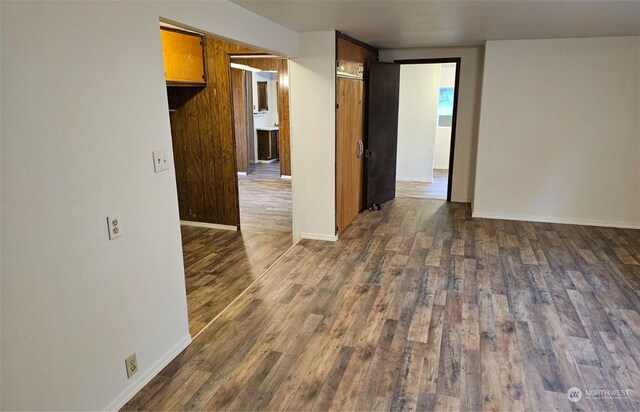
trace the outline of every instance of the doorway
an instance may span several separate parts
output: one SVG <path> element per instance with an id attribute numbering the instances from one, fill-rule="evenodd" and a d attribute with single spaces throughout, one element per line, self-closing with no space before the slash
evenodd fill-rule
<path id="1" fill-rule="evenodd" d="M 398 119 L 398 141 L 396 179 L 396 197 L 404 197 L 450 200 L 453 174 L 453 156 L 455 145 L 455 130 L 459 81 L 459 57 L 450 59 L 397 61 L 400 65 L 400 85 Z"/>
<path id="2" fill-rule="evenodd" d="M 247 54 L 245 55 L 231 55 L 230 61 L 237 163 L 241 230 L 262 231 L 268 233 L 292 234 L 291 175 L 289 141 L 289 95 L 288 60 L 277 56 L 265 54 L 259 55 Z"/>
<path id="3" fill-rule="evenodd" d="M 277 260 L 292 246 L 290 181 L 280 178 L 282 168 L 291 167 L 279 160 L 288 158 L 289 136 L 287 118 L 286 129 L 279 122 L 280 137 L 277 149 L 279 166 L 275 174 L 279 183 L 289 185 L 288 204 L 281 217 L 287 224 L 277 223 L 286 229 L 276 230 L 259 226 L 261 216 L 255 217 L 256 223 L 252 225 L 250 220 L 241 219 L 243 177 L 254 176 L 264 178 L 264 174 L 250 173 L 246 176 L 238 176 L 238 146 L 247 140 L 235 139 L 239 133 L 237 120 L 250 121 L 252 117 L 247 117 L 242 104 L 238 111 L 234 106 L 234 72 L 230 66 L 231 57 L 238 55 L 263 56 L 266 52 L 200 32 L 161 22 L 160 27 L 166 81 L 181 229 L 189 328 L 191 335 L 196 336 L 215 320 L 226 307 L 246 290 Z M 249 200 L 259 203 L 254 210 L 274 212 L 259 199 L 273 200 L 262 191 L 263 195 L 250 195 Z M 272 185 L 264 181 L 261 187 Z M 275 92 L 276 97 L 285 94 Z"/>

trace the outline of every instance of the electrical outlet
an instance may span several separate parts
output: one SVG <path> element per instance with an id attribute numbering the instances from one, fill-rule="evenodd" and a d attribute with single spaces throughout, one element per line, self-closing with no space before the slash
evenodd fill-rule
<path id="1" fill-rule="evenodd" d="M 120 226 L 120 222 L 118 218 L 113 218 L 107 217 L 107 221 L 109 237 L 110 240 L 114 240 L 122 235 Z"/>
<path id="2" fill-rule="evenodd" d="M 131 378 L 134 374 L 138 372 L 138 367 L 136 353 L 134 352 L 129 356 L 125 359 L 125 363 L 127 375 L 127 378 Z"/>
<path id="3" fill-rule="evenodd" d="M 155 174 L 169 169 L 169 164 L 167 151 L 156 150 L 152 152 L 154 161 L 154 168 Z"/>

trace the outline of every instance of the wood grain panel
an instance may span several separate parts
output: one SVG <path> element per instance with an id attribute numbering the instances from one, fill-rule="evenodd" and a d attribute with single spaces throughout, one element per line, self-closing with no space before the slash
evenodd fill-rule
<path id="1" fill-rule="evenodd" d="M 216 87 L 211 94 L 211 101 L 218 103 L 216 112 L 220 135 L 224 138 L 219 140 L 219 150 L 221 161 L 217 163 L 217 171 L 221 178 L 218 182 L 216 193 L 223 193 L 225 197 L 233 200 L 218 203 L 223 206 L 221 213 L 228 218 L 234 217 L 235 224 L 239 225 L 239 210 L 237 176 L 235 165 L 236 158 L 235 151 L 235 143 L 232 120 L 230 75 L 229 54 L 260 53 L 260 51 L 219 39 L 215 39 L 215 52 L 212 59 L 208 63 L 210 68 L 215 67 Z"/>
<path id="2" fill-rule="evenodd" d="M 278 59 L 278 103 L 279 125 L 279 148 L 280 170 L 280 175 L 291 176 L 291 160 L 290 137 L 290 104 L 289 95 L 290 91 L 289 84 L 289 72 L 287 59 Z"/>
<path id="3" fill-rule="evenodd" d="M 231 69 L 232 98 L 233 102 L 233 110 L 235 137 L 235 141 L 237 164 L 237 171 L 247 173 L 249 169 L 248 158 L 248 143 L 246 109 L 246 97 L 244 71 L 239 69 Z"/>
<path id="4" fill-rule="evenodd" d="M 338 99 L 337 120 L 336 167 L 339 172 L 336 177 L 337 181 L 337 195 L 336 200 L 338 233 L 342 233 L 359 213 L 362 208 L 363 158 L 358 156 L 358 141 L 363 139 L 364 118 L 363 85 L 363 81 L 354 79 L 337 78 Z"/>
<path id="5" fill-rule="evenodd" d="M 339 77 L 336 82 L 338 107 L 336 111 L 336 223 L 339 234 L 344 231 L 362 209 L 363 205 L 362 197 L 364 180 L 363 159 L 355 156 L 357 142 L 361 139 L 366 146 L 366 136 L 364 123 L 368 68 L 369 63 L 377 60 L 377 53 L 360 45 L 351 42 L 338 36 L 337 41 L 336 56 L 338 60 L 338 67 L 335 74 L 346 73 L 356 76 L 361 75 L 363 80 L 349 79 Z"/>
<path id="6" fill-rule="evenodd" d="M 182 203 L 179 210 L 186 212 L 186 216 L 181 215 L 181 219 L 185 220 L 228 225 L 239 225 L 239 207 L 237 181 L 237 159 L 235 147 L 235 127 L 232 108 L 232 93 L 229 60 L 229 54 L 252 53 L 261 53 L 259 51 L 205 35 L 205 64 L 208 83 L 206 87 L 200 89 L 194 94 L 193 88 L 183 88 L 179 92 L 170 91 L 170 107 L 176 110 L 171 116 L 174 145 L 182 145 L 183 155 L 176 160 L 176 170 L 181 169 L 177 183 L 180 187 L 177 192 L 182 194 Z"/>
<path id="7" fill-rule="evenodd" d="M 371 50 L 340 37 L 338 37 L 337 42 L 338 71 L 353 75 L 361 75 L 366 76 L 368 63 L 377 61 L 377 53 Z"/>
<path id="8" fill-rule="evenodd" d="M 203 172 L 202 145 L 202 139 L 207 137 L 202 131 L 206 119 L 202 118 L 200 113 L 200 109 L 202 102 L 207 100 L 203 91 L 185 104 L 184 109 L 185 118 L 183 119 L 184 125 L 185 138 L 183 141 L 185 153 L 184 158 L 185 164 L 188 201 L 188 211 L 190 220 L 203 221 L 207 221 L 205 204 L 202 200 L 204 197 L 202 183 L 204 179 Z M 183 112 L 180 110 L 174 114 L 178 115 Z"/>

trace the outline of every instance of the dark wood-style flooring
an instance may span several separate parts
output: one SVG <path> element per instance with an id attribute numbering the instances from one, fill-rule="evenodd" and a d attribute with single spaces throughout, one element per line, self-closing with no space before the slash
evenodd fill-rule
<path id="1" fill-rule="evenodd" d="M 292 245 L 291 228 L 291 188 L 290 181 L 279 179 L 279 164 L 277 163 L 251 165 L 251 173 L 247 176 L 239 176 L 241 231 L 237 232 L 188 226 L 182 226 L 183 255 L 185 267 L 189 329 L 192 336 L 199 332 L 275 262 Z"/>
<path id="2" fill-rule="evenodd" d="M 396 181 L 396 197 L 401 198 L 407 197 L 412 198 L 440 199 L 444 200 L 447 198 L 448 178 L 448 170 L 444 169 L 433 169 L 433 182 L 402 181 Z"/>
<path id="3" fill-rule="evenodd" d="M 260 231 L 271 233 L 277 232 L 292 235 L 292 211 L 291 180 L 280 179 L 280 165 L 278 161 L 272 163 L 265 163 L 249 164 L 249 174 L 245 176 L 238 176 L 240 204 L 240 221 L 242 230 Z"/>
<path id="4" fill-rule="evenodd" d="M 245 230 L 238 232 L 187 226 L 182 226 L 183 254 L 185 269 L 189 329 L 192 336 L 199 332 L 263 273 L 292 245 L 291 235 L 280 233 L 269 233 Z"/>
<path id="5" fill-rule="evenodd" d="M 385 204 L 380 212 L 363 212 L 335 243 L 303 240 L 293 248 L 125 406 L 124 410 L 620 410 L 640 410 L 640 231 L 579 226 L 470 218 L 469 206 L 432 200 L 401 198 Z M 628 389 L 630 394 L 613 398 L 585 396 L 575 404 L 568 402 L 567 389 Z"/>

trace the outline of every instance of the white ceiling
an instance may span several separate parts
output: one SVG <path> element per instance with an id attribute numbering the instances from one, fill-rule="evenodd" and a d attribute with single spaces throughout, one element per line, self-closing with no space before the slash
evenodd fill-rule
<path id="1" fill-rule="evenodd" d="M 484 44 L 485 40 L 640 35 L 640 1 L 587 1 L 583 0 L 563 1 L 481 1 L 418 1 L 396 0 L 379 1 L 361 0 L 230 0 L 235 3 L 296 32 L 339 30 L 362 41 L 381 48 L 395 48 L 447 46 L 464 46 Z"/>

